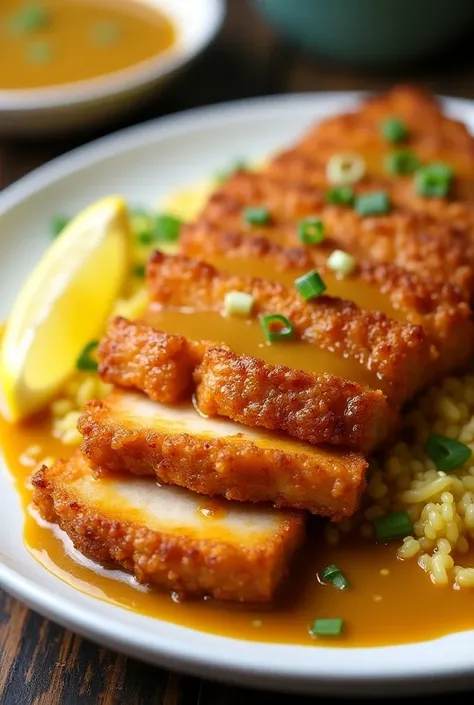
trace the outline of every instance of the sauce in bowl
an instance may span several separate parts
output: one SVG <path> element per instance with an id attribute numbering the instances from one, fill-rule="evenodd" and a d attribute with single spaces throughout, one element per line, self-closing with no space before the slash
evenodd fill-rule
<path id="1" fill-rule="evenodd" d="M 116 72 L 152 58 L 169 50 L 175 42 L 175 30 L 170 20 L 160 12 L 149 5 L 136 0 L 50 0 L 33 3 L 22 0 L 3 0 L 0 9 L 0 37 L 2 49 L 0 53 L 0 90 L 43 88 L 92 79 Z"/>

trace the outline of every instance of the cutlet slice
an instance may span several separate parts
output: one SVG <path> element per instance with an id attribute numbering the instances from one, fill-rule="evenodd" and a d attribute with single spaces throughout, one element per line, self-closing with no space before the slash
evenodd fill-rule
<path id="1" fill-rule="evenodd" d="M 460 177 L 467 177 L 466 183 L 467 193 L 471 190 L 469 182 L 474 174 L 474 142 L 465 125 L 443 114 L 440 105 L 434 97 L 416 88 L 405 86 L 399 86 L 384 94 L 371 98 L 353 112 L 334 116 L 315 125 L 299 143 L 298 147 L 323 159 L 329 158 L 332 154 L 343 151 L 354 151 L 366 156 L 369 170 L 375 171 L 382 166 L 376 158 L 395 146 L 386 141 L 382 133 L 382 125 L 385 120 L 395 118 L 402 120 L 407 129 L 407 134 L 401 145 L 395 145 L 396 148 L 410 149 L 416 153 L 422 162 L 439 161 L 450 163 Z"/>
<path id="2" fill-rule="evenodd" d="M 327 266 L 327 259 L 332 250 L 323 244 L 317 247 L 284 247 L 262 236 L 256 236 L 246 233 L 228 231 L 202 221 L 184 227 L 181 242 L 181 251 L 186 255 L 208 262 L 223 271 L 268 279 L 292 287 L 296 278 L 313 269 L 318 271 L 327 287 L 327 294 L 352 301 L 361 308 L 380 311 L 392 319 L 422 325 L 440 355 L 432 366 L 432 379 L 448 372 L 463 364 L 471 357 L 474 346 L 474 325 L 469 304 L 461 290 L 447 282 L 437 285 L 413 272 L 409 272 L 396 265 L 387 263 L 375 264 L 359 259 L 353 273 L 342 278 L 336 276 Z"/>
<path id="3" fill-rule="evenodd" d="M 287 432 L 291 436 L 312 443 L 329 443 L 369 453 L 392 435 L 397 424 L 398 414 L 389 406 L 383 393 L 328 374 L 313 374 L 281 365 L 271 365 L 258 358 L 235 354 L 227 348 L 203 341 L 195 342 L 178 335 L 163 333 L 144 323 L 117 318 L 111 322 L 98 350 L 99 372 L 104 380 L 121 387 L 143 391 L 151 400 L 168 403 L 180 401 L 194 393 L 201 412 L 209 416 L 224 416 L 249 426 L 255 426 Z"/>
<path id="4" fill-rule="evenodd" d="M 244 602 L 265 602 L 270 600 L 287 571 L 290 560 L 304 538 L 304 517 L 299 513 L 218 500 L 209 503 L 198 495 L 180 488 L 160 486 L 151 478 L 109 476 L 97 481 L 87 460 L 79 453 L 68 461 L 60 461 L 50 468 L 44 467 L 33 477 L 34 502 L 45 520 L 59 525 L 71 539 L 76 548 L 90 558 L 112 568 L 117 567 L 134 574 L 140 583 L 149 584 L 187 596 L 211 596 L 217 599 Z"/>
<path id="5" fill-rule="evenodd" d="M 199 219 L 227 231 L 265 237 L 275 243 L 287 247 L 301 246 L 298 223 L 306 217 L 318 217 L 324 222 L 325 234 L 324 249 L 342 249 L 361 259 L 377 263 L 391 263 L 429 278 L 438 285 L 447 281 L 460 287 L 470 296 L 474 296 L 474 240 L 471 226 L 465 227 L 468 218 L 464 205 L 450 204 L 454 220 L 425 212 L 410 212 L 404 209 L 393 208 L 386 214 L 374 216 L 361 216 L 352 208 L 327 204 L 326 189 L 319 189 L 304 183 L 290 183 L 264 173 L 238 172 L 211 196 Z M 267 209 L 269 218 L 265 225 L 254 226 L 247 223 L 244 212 L 250 205 Z M 368 187 L 361 184 L 359 191 L 366 192 Z M 454 215 L 461 208 L 456 220 Z"/>
<path id="6" fill-rule="evenodd" d="M 313 301 L 304 301 L 296 290 L 268 280 L 226 274 L 209 265 L 180 256 L 170 257 L 156 252 L 149 263 L 147 277 L 150 300 L 160 304 L 152 323 L 156 329 L 171 333 L 180 333 L 191 339 L 204 339 L 226 343 L 234 353 L 259 357 L 272 364 L 282 364 L 310 372 L 329 373 L 374 389 L 380 388 L 394 406 L 410 397 L 426 377 L 431 362 L 437 355 L 421 326 L 397 322 L 378 312 L 367 312 L 344 300 L 321 296 Z M 292 322 L 296 340 L 267 345 L 260 324 L 260 316 L 280 313 Z M 232 291 L 242 291 L 253 295 L 254 305 L 249 319 L 225 316 L 225 295 Z M 227 325 L 225 337 L 220 332 Z"/>
<path id="7" fill-rule="evenodd" d="M 89 402 L 77 425 L 84 438 L 83 451 L 97 471 L 127 472 L 139 475 L 155 475 L 160 482 L 177 485 L 208 496 L 221 495 L 227 499 L 255 502 L 272 502 L 277 506 L 305 509 L 338 521 L 354 513 L 365 485 L 366 459 L 360 454 L 324 446 L 315 446 L 280 434 L 250 428 L 224 419 L 203 417 L 190 403 L 166 405 L 151 401 L 141 394 L 116 391 L 103 402 Z"/>

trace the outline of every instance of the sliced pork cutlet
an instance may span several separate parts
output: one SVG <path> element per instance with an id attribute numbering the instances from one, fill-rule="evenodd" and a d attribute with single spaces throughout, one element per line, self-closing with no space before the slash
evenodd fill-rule
<path id="1" fill-rule="evenodd" d="M 133 473 L 137 475 L 155 475 L 159 482 L 177 485 L 207 496 L 221 495 L 227 499 L 255 502 L 271 502 L 277 506 L 308 510 L 336 521 L 353 515 L 365 485 L 367 462 L 361 454 L 328 446 L 315 446 L 285 435 L 248 427 L 217 417 L 206 417 L 199 413 L 191 403 L 168 405 L 152 402 L 142 394 L 117 390 L 103 402 L 89 402 L 79 421 L 79 429 L 84 438 L 83 451 L 98 473 Z"/>
<path id="2" fill-rule="evenodd" d="M 396 175 L 390 173 L 392 156 L 394 149 L 385 147 L 380 159 L 384 166 L 384 171 L 377 175 L 366 173 L 357 183 L 350 187 L 355 196 L 377 191 L 385 191 L 389 196 L 391 204 L 397 209 L 426 214 L 460 229 L 467 229 L 472 233 L 474 229 L 474 208 L 472 204 L 474 191 L 468 193 L 465 180 L 454 179 L 446 197 L 426 197 L 418 192 L 414 175 Z M 302 149 L 296 147 L 278 154 L 268 162 L 262 172 L 269 176 L 279 179 L 285 183 L 294 185 L 298 184 L 325 191 L 326 202 L 331 203 L 331 190 L 335 187 L 327 178 L 327 162 L 318 154 L 307 153 Z M 470 201 L 462 201 L 463 197 Z M 464 189 L 458 186 L 460 182 Z M 353 200 L 348 205 L 353 206 Z"/>
<path id="3" fill-rule="evenodd" d="M 456 198 L 472 200 L 474 169 L 474 140 L 464 124 L 443 114 L 442 109 L 436 98 L 418 89 L 400 85 L 389 92 L 370 99 L 352 112 L 334 116 L 314 125 L 297 145 L 298 149 L 315 156 L 324 162 L 334 154 L 344 152 L 354 152 L 364 156 L 370 174 L 383 175 L 385 171 L 384 158 L 389 150 L 403 149 L 412 151 L 423 164 L 433 162 L 443 162 L 453 167 L 455 174 L 454 191 Z M 405 135 L 399 135 L 399 140 L 391 142 L 384 133 L 386 122 L 395 119 L 401 121 L 406 131 Z"/>
<path id="4" fill-rule="evenodd" d="M 231 273 L 268 279 L 292 288 L 296 279 L 309 271 L 316 270 L 322 278 L 327 288 L 325 293 L 351 301 L 362 309 L 380 311 L 390 318 L 403 322 L 422 325 L 439 354 L 438 359 L 432 363 L 429 379 L 436 379 L 464 364 L 470 359 L 474 346 L 474 328 L 470 306 L 463 293 L 459 288 L 448 283 L 435 284 L 428 279 L 393 264 L 384 263 L 376 264 L 356 258 L 354 271 L 342 277 L 335 274 L 326 263 L 332 251 L 322 244 L 314 247 L 287 247 L 280 245 L 261 235 L 257 236 L 247 233 L 229 231 L 202 221 L 184 226 L 180 249 L 185 255 L 208 262 L 220 269 Z"/>
<path id="5" fill-rule="evenodd" d="M 318 189 L 306 184 L 288 183 L 264 173 L 239 171 L 210 197 L 198 221 L 209 223 L 226 231 L 265 237 L 275 243 L 286 247 L 301 246 L 300 225 L 308 218 L 322 219 L 326 236 L 323 245 L 326 251 L 340 249 L 350 253 L 359 259 L 376 263 L 391 263 L 430 279 L 437 284 L 448 282 L 459 287 L 470 297 L 474 297 L 474 239 L 471 229 L 427 213 L 390 208 L 387 213 L 376 215 L 361 215 L 352 207 L 327 204 L 326 189 Z M 256 225 L 248 222 L 248 208 L 262 208 L 267 216 L 264 222 Z"/>
<path id="6" fill-rule="evenodd" d="M 98 482 L 88 461 L 79 452 L 68 461 L 60 461 L 50 468 L 44 467 L 33 477 L 34 502 L 45 520 L 58 524 L 81 553 L 110 568 L 120 568 L 135 575 L 139 582 L 176 592 L 183 597 L 211 596 L 217 599 L 244 602 L 266 602 L 270 600 L 287 570 L 293 555 L 304 539 L 304 517 L 300 513 L 220 500 L 209 502 L 201 496 L 180 488 L 159 485 L 151 478 L 135 478 L 127 476 L 108 476 Z"/>
<path id="7" fill-rule="evenodd" d="M 393 408 L 409 398 L 422 384 L 437 353 L 421 326 L 395 321 L 378 312 L 368 312 L 345 300 L 322 296 L 306 302 L 297 290 L 269 280 L 226 274 L 209 265 L 181 256 L 170 257 L 156 252 L 148 265 L 147 280 L 149 299 L 159 306 L 152 307 L 153 321 L 148 319 L 157 330 L 183 335 L 193 340 L 209 340 L 227 345 L 234 353 L 258 357 L 271 364 L 279 364 L 313 373 L 327 373 L 370 388 L 382 390 Z M 293 328 L 293 339 L 267 344 L 261 318 L 268 315 L 283 315 Z M 248 318 L 225 315 L 225 296 L 232 291 L 246 292 L 253 297 L 253 308 Z"/>
<path id="8" fill-rule="evenodd" d="M 244 424 L 282 432 L 311 443 L 328 443 L 369 453 L 393 435 L 398 425 L 398 413 L 390 407 L 383 393 L 328 374 L 314 374 L 282 365 L 271 365 L 258 358 L 236 354 L 226 347 L 203 341 L 196 342 L 179 335 L 164 333 L 143 322 L 129 322 L 121 317 L 110 322 L 107 333 L 99 347 L 99 371 L 103 379 L 120 387 L 142 391 L 152 400 L 167 403 L 182 401 L 194 394 L 200 411 L 209 416 L 224 416 Z"/>

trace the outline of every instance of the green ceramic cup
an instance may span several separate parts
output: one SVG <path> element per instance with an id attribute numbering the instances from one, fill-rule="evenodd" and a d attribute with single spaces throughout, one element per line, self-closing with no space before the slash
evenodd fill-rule
<path id="1" fill-rule="evenodd" d="M 385 65 L 418 60 L 431 55 L 452 43 L 464 31 L 474 24 L 474 0 L 254 0 L 255 5 L 269 22 L 290 40 L 312 53 L 324 55 L 341 62 L 365 65 Z"/>

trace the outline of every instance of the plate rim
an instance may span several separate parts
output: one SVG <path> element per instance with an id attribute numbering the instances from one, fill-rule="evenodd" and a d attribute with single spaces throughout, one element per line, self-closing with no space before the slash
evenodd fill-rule
<path id="1" fill-rule="evenodd" d="M 463 687 L 474 682 L 474 659 L 470 657 L 470 647 L 474 642 L 474 630 L 448 635 L 432 641 L 403 645 L 375 647 L 318 647 L 250 642 L 193 631 L 203 639 L 214 643 L 212 655 L 198 647 L 189 650 L 179 639 L 190 628 L 175 625 L 177 640 L 155 634 L 152 642 L 144 644 L 142 627 L 125 625 L 112 617 L 120 608 L 103 603 L 99 623 L 93 606 L 100 601 L 88 596 L 83 607 L 75 601 L 73 587 L 70 596 L 52 595 L 46 587 L 27 577 L 3 560 L 0 554 L 0 585 L 8 592 L 40 613 L 88 638 L 146 661 L 170 668 L 234 683 L 262 686 L 272 689 L 283 688 L 287 691 L 352 695 L 385 693 L 388 685 L 396 685 L 398 693 L 433 692 L 445 688 Z M 152 139 L 164 140 L 190 130 L 210 129 L 213 123 L 255 118 L 261 112 L 279 110 L 283 113 L 296 103 L 303 108 L 322 103 L 336 106 L 342 101 L 352 102 L 361 97 L 361 91 L 342 91 L 283 95 L 232 101 L 188 110 L 142 123 L 113 133 L 75 149 L 41 166 L 0 192 L 0 217 L 17 205 L 62 179 L 109 157 L 113 152 L 126 153 L 146 144 Z M 256 647 L 272 653 L 283 652 L 294 654 L 294 658 L 282 663 L 275 670 L 269 657 L 261 663 L 243 653 L 232 657 L 232 650 L 246 644 L 248 652 L 254 652 Z M 430 666 L 418 664 L 416 653 L 436 643 L 443 658 Z M 474 118 L 474 102 L 465 99 L 443 98 L 447 106 L 456 113 L 465 111 Z M 298 654 L 313 650 L 316 655 L 312 671 L 298 663 Z M 355 652 L 365 654 L 368 665 L 365 669 L 349 667 Z M 468 641 L 462 653 L 453 658 L 452 641 Z M 383 665 L 371 666 L 371 657 L 375 652 L 384 654 Z M 334 654 L 345 655 L 336 669 Z M 138 622 L 152 619 L 136 615 Z M 164 620 L 152 620 L 157 624 L 164 624 Z"/>

